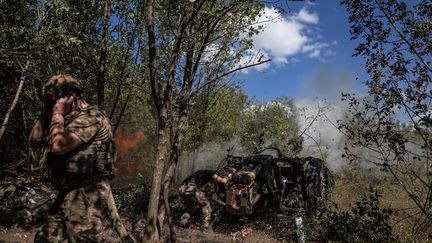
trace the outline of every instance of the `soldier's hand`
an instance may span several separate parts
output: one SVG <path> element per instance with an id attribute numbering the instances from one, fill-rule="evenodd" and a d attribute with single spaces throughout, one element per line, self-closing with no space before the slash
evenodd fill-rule
<path id="1" fill-rule="evenodd" d="M 59 99 L 58 99 L 53 107 L 53 114 L 58 113 L 62 114 L 63 115 L 68 114 L 71 110 L 72 112 L 72 108 L 75 97 L 72 95 L 68 96 L 66 96 Z"/>
<path id="2" fill-rule="evenodd" d="M 229 168 L 228 171 L 231 175 L 232 174 L 236 173 L 236 169 L 232 168 Z"/>

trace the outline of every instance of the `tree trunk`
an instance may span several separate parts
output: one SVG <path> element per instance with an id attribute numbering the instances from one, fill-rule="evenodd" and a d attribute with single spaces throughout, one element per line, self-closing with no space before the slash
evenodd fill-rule
<path id="1" fill-rule="evenodd" d="M 181 113 L 178 121 L 176 134 L 172 143 L 169 162 L 168 167 L 165 174 L 165 179 L 164 177 L 162 192 L 163 200 L 170 230 L 170 236 L 171 242 L 176 242 L 176 234 L 174 228 L 171 210 L 169 204 L 169 188 L 172 182 L 172 179 L 175 173 L 184 140 L 188 125 L 187 105 L 182 103 Z M 164 222 L 161 222 L 162 227 Z"/>
<path id="2" fill-rule="evenodd" d="M 144 239 L 145 242 L 154 242 L 160 240 L 160 230 L 157 226 L 161 190 L 162 178 L 164 167 L 164 163 L 168 154 L 167 145 L 169 137 L 167 123 L 168 125 L 169 112 L 173 98 L 173 86 L 175 78 L 175 73 L 177 66 L 185 27 L 185 14 L 183 11 L 179 17 L 179 23 L 177 31 L 178 34 L 173 42 L 173 46 L 169 58 L 170 62 L 168 67 L 167 78 L 163 100 L 160 96 L 159 83 L 156 77 L 157 61 L 157 47 L 156 38 L 154 30 L 153 5 L 153 1 L 149 0 L 146 4 L 146 21 L 149 38 L 149 64 L 150 82 L 153 99 L 158 112 L 159 121 L 158 119 L 158 138 L 156 155 L 156 159 L 154 167 L 152 183 L 147 215 L 147 222 Z"/>
<path id="3" fill-rule="evenodd" d="M 144 242 L 157 242 L 160 237 L 160 233 L 157 226 L 158 217 L 159 202 L 160 197 L 161 185 L 164 163 L 166 159 L 167 151 L 168 136 L 166 126 L 168 114 L 168 109 L 164 106 L 160 111 L 159 118 L 158 139 L 157 143 L 156 158 L 155 164 L 153 170 L 152 185 L 150 194 L 149 198 L 150 198 L 148 206 L 147 215 L 147 223 L 145 231 Z"/>
<path id="4" fill-rule="evenodd" d="M 121 110 L 114 127 L 113 130 L 113 135 L 115 135 L 117 128 L 118 128 L 121 121 L 121 117 L 122 118 L 127 106 L 131 93 L 130 89 L 129 92 L 124 104 Z"/>
<path id="5" fill-rule="evenodd" d="M 163 189 L 162 193 L 164 206 L 167 217 L 170 230 L 170 238 L 172 242 L 176 242 L 176 234 L 174 229 L 171 211 L 169 203 L 169 190 L 178 162 L 188 126 L 188 116 L 190 92 L 192 87 L 193 79 L 193 73 L 192 73 L 194 53 L 194 49 L 190 48 L 186 53 L 186 59 L 182 87 L 180 94 L 179 104 L 180 106 L 178 112 L 179 115 L 176 132 L 171 146 L 169 162 L 166 171 L 163 183 Z M 195 33 L 194 24 L 194 20 L 192 20 L 190 25 L 189 36 L 193 36 Z M 187 45 L 190 46 L 194 44 L 194 38 L 189 37 Z M 163 226 L 163 222 L 159 223 Z"/>
<path id="6" fill-rule="evenodd" d="M 103 36 L 100 49 L 100 53 L 99 66 L 97 74 L 97 84 L 98 104 L 99 108 L 104 109 L 104 92 L 106 76 L 106 69 L 107 49 L 107 45 L 109 33 L 109 26 L 110 12 L 111 6 L 110 1 L 106 1 L 104 9 L 103 30 Z"/>
<path id="7" fill-rule="evenodd" d="M 1 139 L 7 126 L 11 114 L 15 107 L 18 102 L 23 86 L 24 83 L 26 78 L 26 74 L 29 66 L 29 60 L 27 60 L 26 65 L 22 70 L 22 72 L 19 85 L 13 101 L 5 116 L 4 120 L 0 129 L 0 141 Z"/>

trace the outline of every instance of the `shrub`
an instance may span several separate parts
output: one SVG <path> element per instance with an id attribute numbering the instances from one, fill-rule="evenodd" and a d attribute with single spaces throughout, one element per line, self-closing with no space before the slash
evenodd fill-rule
<path id="1" fill-rule="evenodd" d="M 364 195 L 362 199 L 351 208 L 351 212 L 340 212 L 334 209 L 327 212 L 323 215 L 322 223 L 324 232 L 325 241 L 336 242 L 397 242 L 398 240 L 397 236 L 392 232 L 392 228 L 390 225 L 390 218 L 393 212 L 391 209 L 387 208 L 381 209 L 379 203 L 379 199 L 381 196 L 375 189 L 370 188 L 368 194 Z"/>
<path id="2" fill-rule="evenodd" d="M 145 184 L 143 185 L 132 185 L 127 188 L 113 188 L 113 194 L 117 207 L 120 212 L 129 214 L 136 217 L 141 215 L 146 212 L 146 208 L 148 204 L 150 191 L 150 187 Z"/>

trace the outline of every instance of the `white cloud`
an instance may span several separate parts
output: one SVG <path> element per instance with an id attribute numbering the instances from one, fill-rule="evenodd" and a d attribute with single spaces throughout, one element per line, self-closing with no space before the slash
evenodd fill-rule
<path id="1" fill-rule="evenodd" d="M 310 13 L 306 10 L 308 9 L 302 8 L 299 13 L 295 16 L 295 19 L 302 22 L 313 24 L 317 24 L 319 20 L 319 18 L 317 14 L 315 13 Z"/>
<path id="2" fill-rule="evenodd" d="M 316 49 L 315 49 L 307 55 L 311 58 L 315 58 L 320 56 L 320 50 Z"/>
<path id="3" fill-rule="evenodd" d="M 315 43 L 309 44 L 302 47 L 302 51 L 305 52 L 311 52 L 315 50 L 319 50 L 325 48 L 327 48 L 329 45 L 330 44 L 317 42 Z"/>
<path id="4" fill-rule="evenodd" d="M 301 33 L 303 26 L 299 23 L 295 21 L 290 21 L 286 19 L 283 19 L 276 22 L 271 23 L 264 28 L 263 32 L 258 35 L 254 38 L 254 43 L 256 48 L 262 49 L 270 54 L 271 57 L 275 59 L 275 62 L 280 63 L 285 63 L 288 56 L 293 55 L 301 51 L 301 47 L 308 42 L 308 37 Z M 276 10 L 270 9 L 266 10 L 274 12 Z M 270 15 L 274 15 L 271 12 Z"/>
<path id="5" fill-rule="evenodd" d="M 253 49 L 246 53 L 240 60 L 238 64 L 237 62 L 236 68 L 248 65 L 259 62 L 261 60 L 265 60 L 269 59 L 269 57 L 267 53 L 258 51 Z M 262 71 L 270 67 L 270 64 L 271 63 L 267 62 L 256 66 L 253 67 L 258 71 Z M 247 69 L 243 69 L 239 72 L 244 73 L 248 73 L 250 69 L 246 68 Z M 234 56 L 234 51 L 232 51 L 232 52 Z"/>
<path id="6" fill-rule="evenodd" d="M 258 19 L 257 24 L 263 27 L 263 31 L 254 37 L 254 50 L 260 50 L 267 57 L 271 58 L 273 62 L 279 65 L 284 65 L 290 62 L 288 60 L 299 54 L 303 54 L 307 57 L 322 60 L 326 53 L 334 53 L 323 50 L 329 50 L 330 44 L 316 41 L 319 37 L 319 34 L 312 28 L 319 23 L 319 18 L 317 12 L 310 12 L 306 7 L 301 9 L 299 12 L 289 16 L 282 16 L 276 9 L 266 7 L 263 11 L 261 17 Z M 261 70 L 269 67 L 271 65 L 266 65 L 257 67 Z"/>
<path id="7" fill-rule="evenodd" d="M 290 62 L 295 63 L 297 63 L 301 61 L 300 59 L 294 57 L 290 59 Z"/>

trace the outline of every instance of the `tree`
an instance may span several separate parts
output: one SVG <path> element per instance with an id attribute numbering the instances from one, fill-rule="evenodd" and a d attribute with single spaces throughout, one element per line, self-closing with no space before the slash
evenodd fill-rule
<path id="1" fill-rule="evenodd" d="M 175 241 L 174 233 L 168 200 L 168 191 L 183 144 L 188 124 L 188 115 L 193 97 L 207 86 L 222 79 L 239 70 L 268 61 L 257 61 L 256 57 L 252 58 L 250 64 L 239 66 L 242 57 L 252 44 L 250 37 L 258 31 L 252 25 L 254 18 L 262 8 L 262 4 L 250 1 L 203 1 L 187 1 L 180 3 L 169 1 L 156 1 L 148 0 L 145 5 L 145 12 L 147 35 L 149 79 L 153 101 L 158 115 L 158 139 L 156 147 L 156 154 L 147 217 L 146 236 L 145 241 L 149 242 L 159 239 L 160 233 L 157 226 L 160 201 L 161 184 L 163 187 L 163 200 L 171 231 L 171 240 Z"/>
<path id="2" fill-rule="evenodd" d="M 408 214 L 417 217 L 417 222 L 413 227 L 413 231 L 418 233 L 431 228 L 432 224 L 432 193 L 431 134 L 432 130 L 431 108 L 432 94 L 431 90 L 432 14 L 432 5 L 430 1 L 420 1 L 416 3 L 396 0 L 389 1 L 373 0 L 345 0 L 341 3 L 345 5 L 350 17 L 352 39 L 360 41 L 353 56 L 364 56 L 366 70 L 370 77 L 364 83 L 368 89 L 367 96 L 360 96 L 345 94 L 344 98 L 349 102 L 351 115 L 349 121 L 341 124 L 344 131 L 349 137 L 346 149 L 347 155 L 353 161 L 360 157 L 354 152 L 357 147 L 367 148 L 370 155 L 365 160 L 376 165 L 380 169 L 389 173 L 396 183 L 403 188 L 417 208 Z M 404 129 L 399 125 L 398 120 L 406 120 L 412 129 Z"/>
<path id="3" fill-rule="evenodd" d="M 221 82 L 219 83 L 215 83 L 204 88 L 194 99 L 194 104 L 190 112 L 189 119 L 190 121 L 185 143 L 185 150 L 190 151 L 196 150 L 207 144 L 218 144 L 226 142 L 234 138 L 239 135 L 240 125 L 243 110 L 246 105 L 247 97 L 244 92 L 240 87 L 231 84 L 227 82 Z"/>
<path id="4" fill-rule="evenodd" d="M 294 148 L 298 142 L 299 130 L 300 128 L 297 119 L 296 108 L 295 108 L 292 100 L 285 97 L 275 99 L 269 102 L 252 101 L 245 109 L 241 125 L 242 129 L 240 137 L 243 145 L 247 149 L 252 152 L 257 152 L 269 147 L 277 147 L 286 156 L 294 156 L 299 150 Z"/>

